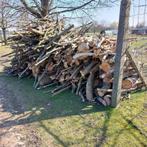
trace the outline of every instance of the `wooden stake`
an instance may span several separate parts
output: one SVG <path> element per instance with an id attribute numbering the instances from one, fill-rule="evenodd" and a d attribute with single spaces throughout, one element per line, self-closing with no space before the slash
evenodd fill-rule
<path id="1" fill-rule="evenodd" d="M 123 74 L 123 69 L 125 57 L 125 52 L 127 48 L 127 39 L 126 37 L 128 30 L 129 19 L 130 9 L 131 0 L 121 0 L 120 12 L 119 21 L 118 34 L 117 39 L 116 54 L 115 61 L 114 78 L 113 84 L 112 101 L 112 107 L 116 107 L 119 102 L 121 95 L 121 89 Z"/>

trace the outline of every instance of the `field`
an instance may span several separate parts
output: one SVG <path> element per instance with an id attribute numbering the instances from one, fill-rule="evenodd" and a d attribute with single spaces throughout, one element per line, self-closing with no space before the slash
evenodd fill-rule
<path id="1" fill-rule="evenodd" d="M 0 71 L 1 69 L 0 79 L 1 83 L 5 90 L 9 91 L 9 97 L 8 99 L 12 106 L 10 112 L 10 109 L 5 109 L 5 111 L 10 113 L 12 116 L 1 120 L 2 124 L 2 128 L 6 127 L 9 123 L 9 127 L 26 125 L 28 126 L 37 132 L 38 138 L 40 138 L 41 142 L 40 146 L 43 147 L 47 146 L 60 147 L 60 146 L 67 147 L 71 146 L 76 147 L 112 146 L 121 147 L 126 146 L 124 147 L 136 146 L 138 147 L 147 146 L 147 100 L 146 101 L 147 95 L 146 91 L 142 91 L 135 93 L 131 93 L 131 99 L 126 100 L 121 102 L 118 108 L 114 109 L 109 107 L 102 107 L 97 105 L 93 105 L 88 103 L 82 103 L 79 97 L 75 96 L 69 91 L 67 91 L 51 98 L 50 94 L 49 89 L 37 90 L 33 89 L 33 79 L 26 78 L 19 80 L 14 77 L 9 77 L 4 74 L 2 70 L 5 65 L 1 58 Z M 1 47 L 0 52 L 1 56 L 5 52 L 9 52 L 9 48 Z M 36 146 L 36 145 L 32 143 L 31 146 Z M 23 130 L 25 133 L 25 128 Z"/>

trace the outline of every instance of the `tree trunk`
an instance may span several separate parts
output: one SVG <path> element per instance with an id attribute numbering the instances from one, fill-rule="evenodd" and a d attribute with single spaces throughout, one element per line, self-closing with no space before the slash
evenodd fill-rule
<path id="1" fill-rule="evenodd" d="M 26 9 L 33 15 L 39 18 L 42 18 L 48 15 L 48 14 L 51 9 L 53 2 L 53 0 L 40 0 L 40 5 L 38 5 L 37 1 L 34 1 L 35 4 L 38 9 L 33 8 L 29 2 L 26 1 L 28 0 L 20 0 Z"/>
<path id="2" fill-rule="evenodd" d="M 42 16 L 44 17 L 48 15 L 49 7 L 49 1 L 51 0 L 41 0 L 41 4 L 42 12 Z"/>
<path id="3" fill-rule="evenodd" d="M 7 41 L 6 34 L 6 28 L 2 28 L 3 37 L 5 45 L 7 45 Z"/>

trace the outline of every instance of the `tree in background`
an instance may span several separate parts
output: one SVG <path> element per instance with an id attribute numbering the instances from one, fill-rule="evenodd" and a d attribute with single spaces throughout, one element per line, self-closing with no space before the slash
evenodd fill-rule
<path id="1" fill-rule="evenodd" d="M 5 44 L 7 44 L 7 38 L 6 34 L 7 36 L 7 31 L 8 31 L 7 29 L 13 26 L 14 21 L 16 20 L 16 16 L 18 16 L 18 11 L 15 10 L 10 7 L 9 4 L 15 6 L 15 2 L 17 1 L 13 0 L 15 1 L 9 0 L 1 0 L 0 3 L 0 27 L 2 31 L 2 33 L 3 39 Z"/>
<path id="2" fill-rule="evenodd" d="M 116 22 L 112 22 L 109 27 L 111 28 L 109 29 L 115 29 L 115 31 L 118 27 L 118 23 Z"/>
<path id="3" fill-rule="evenodd" d="M 19 31 L 20 30 L 28 25 L 29 25 L 29 24 L 33 18 L 31 17 L 27 11 L 23 11 L 25 12 L 19 14 L 19 16 L 16 21 L 15 30 Z"/>
<path id="4" fill-rule="evenodd" d="M 20 0 L 24 6 L 26 10 L 27 10 L 34 16 L 39 18 L 46 17 L 44 16 L 48 15 L 49 11 L 51 8 L 53 1 L 54 0 L 30 0 L 32 1 L 24 0 Z"/>
<path id="5" fill-rule="evenodd" d="M 142 22 L 138 24 L 137 23 L 136 28 L 143 28 L 145 26 L 144 23 L 145 22 Z"/>
<path id="6" fill-rule="evenodd" d="M 44 17 L 48 15 L 58 14 L 69 13 L 80 11 L 78 14 L 80 14 L 84 13 L 88 15 L 91 10 L 98 8 L 111 6 L 111 5 L 115 4 L 116 1 L 120 1 L 118 0 L 113 1 L 111 0 L 79 0 L 75 2 L 75 0 L 20 0 L 24 6 L 26 10 L 27 10 L 34 16 L 38 18 L 40 18 Z"/>

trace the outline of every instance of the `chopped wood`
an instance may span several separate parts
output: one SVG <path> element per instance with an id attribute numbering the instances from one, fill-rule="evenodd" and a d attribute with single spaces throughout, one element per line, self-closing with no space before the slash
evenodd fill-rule
<path id="1" fill-rule="evenodd" d="M 96 63 L 97 62 L 92 62 L 82 70 L 80 72 L 82 76 L 83 77 L 85 77 L 89 72 L 90 74 L 90 71 Z"/>
<path id="2" fill-rule="evenodd" d="M 135 87 L 137 82 L 137 79 L 135 78 L 127 78 L 123 80 L 122 83 L 122 88 L 125 89 L 130 89 Z"/>
<path id="3" fill-rule="evenodd" d="M 82 57 L 83 60 L 83 57 L 94 56 L 94 53 L 77 53 L 77 54 L 73 56 L 74 61 L 75 60 Z"/>
<path id="4" fill-rule="evenodd" d="M 12 57 L 11 63 L 11 67 L 8 71 L 8 74 L 16 75 L 20 78 L 29 76 L 33 76 L 35 80 L 34 83 L 34 87 L 38 89 L 47 88 L 54 84 L 58 86 L 51 91 L 52 95 L 58 94 L 68 89 L 72 89 L 72 92 L 80 96 L 83 101 L 96 102 L 95 97 L 103 106 L 109 106 L 111 103 L 111 98 L 113 82 L 115 50 L 116 48 L 116 39 L 114 38 L 97 36 L 91 37 L 87 37 L 84 35 L 91 24 L 89 24 L 86 26 L 76 28 L 72 25 L 65 27 L 62 20 L 58 20 L 58 24 L 55 20 L 51 20 L 46 18 L 45 20 L 40 20 L 36 22 L 32 22 L 32 25 L 23 29 L 19 32 L 15 32 L 15 34 L 9 38 L 12 42 L 12 52 L 4 55 L 1 57 Z M 145 83 L 143 78 L 132 59 L 131 55 L 127 52 L 127 56 L 126 63 L 123 70 L 124 74 L 122 85 L 122 95 L 125 95 L 125 93 L 129 93 L 133 90 L 141 89 Z M 138 81 L 138 76 L 142 82 L 140 84 Z"/>
<path id="5" fill-rule="evenodd" d="M 53 93 L 52 96 L 54 96 L 62 92 L 67 90 L 67 89 L 71 88 L 71 85 L 67 86 Z"/>
<path id="6" fill-rule="evenodd" d="M 88 101 L 93 101 L 93 89 L 94 77 L 94 73 L 91 72 L 87 80 L 86 87 L 86 97 Z"/>

